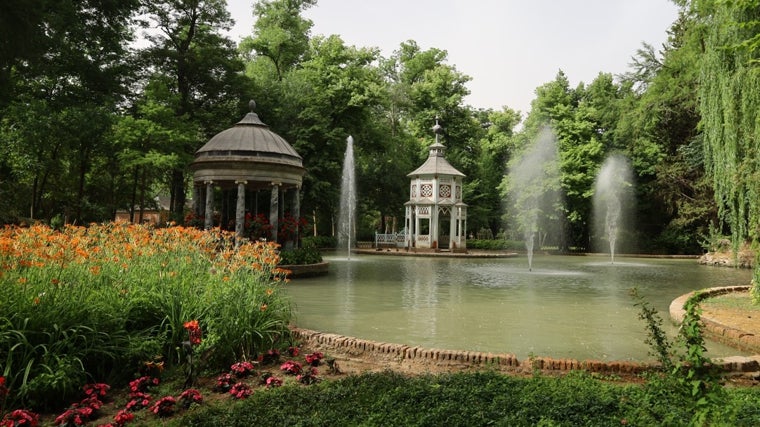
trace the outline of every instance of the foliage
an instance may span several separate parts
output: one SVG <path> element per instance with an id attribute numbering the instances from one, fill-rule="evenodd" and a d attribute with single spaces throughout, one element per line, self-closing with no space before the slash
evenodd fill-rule
<path id="1" fill-rule="evenodd" d="M 314 247 L 320 249 L 324 249 L 335 248 L 337 245 L 337 239 L 333 236 L 306 236 L 302 238 L 302 243 L 303 247 Z"/>
<path id="2" fill-rule="evenodd" d="M 311 243 L 309 243 L 300 248 L 296 248 L 291 250 L 280 251 L 280 265 L 297 265 L 316 264 L 322 262 L 322 256 L 318 249 Z"/>
<path id="3" fill-rule="evenodd" d="M 25 228 L 7 227 L 0 232 L 0 304 L 7 308 L 0 316 L 0 359 L 5 361 L 3 377 L 10 392 L 9 401 L 45 408 L 73 395 L 87 379 L 125 381 L 125 377 L 158 354 L 171 365 L 183 362 L 186 356 L 181 350 L 189 329 L 192 346 L 208 367 L 225 366 L 241 357 L 252 357 L 289 333 L 290 307 L 280 290 L 283 272 L 276 267 L 279 260 L 275 245 L 256 242 L 235 248 L 229 234 L 177 227 L 162 229 L 114 223 L 84 227 L 68 226 L 58 232 L 42 225 Z M 205 336 L 200 340 L 201 327 Z"/>
<path id="4" fill-rule="evenodd" d="M 646 409 L 657 423 L 672 423 L 688 415 L 690 425 L 707 425 L 716 422 L 721 413 L 721 407 L 726 398 L 726 392 L 720 384 L 717 369 L 707 355 L 700 316 L 701 310 L 699 303 L 706 295 L 696 291 L 684 304 L 684 315 L 679 332 L 679 342 L 683 351 L 679 355 L 671 352 L 672 345 L 661 327 L 663 321 L 656 312 L 634 289 L 631 294 L 637 301 L 636 306 L 640 307 L 640 318 L 646 322 L 648 335 L 647 342 L 662 365 L 663 375 L 650 375 L 645 391 Z M 669 409 L 662 410 L 662 406 L 668 404 L 679 408 L 678 413 Z"/>
<path id="5" fill-rule="evenodd" d="M 693 9 L 701 25 L 698 29 L 704 32 L 704 54 L 700 63 L 700 109 L 704 134 L 704 154 L 705 166 L 711 179 L 721 222 L 729 227 L 732 235 L 733 250 L 737 252 L 741 244 L 748 240 L 755 243 L 760 241 L 760 194 L 757 184 L 760 174 L 758 143 L 760 136 L 760 70 L 758 63 L 760 51 L 757 47 L 759 18 L 757 1 L 716 2 L 718 1 L 693 1 Z M 756 263 L 754 277 L 760 276 L 760 264 Z"/>
<path id="6" fill-rule="evenodd" d="M 305 387 L 288 386 L 270 389 L 263 393 L 254 393 L 243 404 L 218 406 L 207 405 L 180 418 L 170 420 L 169 425 L 209 426 L 214 425 L 241 426 L 255 424 L 267 425 L 276 424 L 325 426 L 330 425 L 578 425 L 660 425 L 689 426 L 690 415 L 677 399 L 662 388 L 661 400 L 654 400 L 655 390 L 647 386 L 613 383 L 597 379 L 588 374 L 576 372 L 559 378 L 539 376 L 523 378 L 492 372 L 461 373 L 417 376 L 412 377 L 387 371 L 380 373 L 367 373 Z M 714 425 L 752 425 L 760 421 L 759 414 L 752 404 L 759 395 L 757 389 L 729 389 L 712 419 Z"/>
<path id="7" fill-rule="evenodd" d="M 153 100 L 171 109 L 174 120 L 168 125 L 179 132 L 189 120 L 199 131 L 164 142 L 165 149 L 178 158 L 175 167 L 165 176 L 171 199 L 170 209 L 177 221 L 182 219 L 186 206 L 186 194 L 185 183 L 189 165 L 196 150 L 215 134 L 228 127 L 251 97 L 246 97 L 248 82 L 242 72 L 244 67 L 236 52 L 235 44 L 223 33 L 233 24 L 225 2 L 220 0 L 162 0 L 142 3 L 140 25 L 151 30 L 145 35 L 149 44 L 139 52 L 140 60 L 146 64 L 149 72 L 142 76 L 143 82 L 164 86 L 167 90 L 155 94 Z"/>
<path id="8" fill-rule="evenodd" d="M 523 241 L 518 241 L 499 239 L 484 240 L 474 239 L 467 239 L 467 248 L 470 249 L 493 250 L 504 250 L 521 251 L 525 249 L 525 245 Z"/>

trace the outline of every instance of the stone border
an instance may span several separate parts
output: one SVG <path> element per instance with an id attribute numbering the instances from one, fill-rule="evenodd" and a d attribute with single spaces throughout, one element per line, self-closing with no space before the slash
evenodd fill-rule
<path id="1" fill-rule="evenodd" d="M 293 336 L 311 349 L 325 352 L 340 359 L 357 361 L 363 359 L 386 368 L 402 371 L 429 372 L 444 372 L 480 369 L 494 369 L 502 372 L 527 374 L 536 371 L 551 373 L 565 373 L 575 370 L 582 370 L 595 373 L 629 376 L 636 375 L 656 367 L 656 365 L 636 362 L 563 359 L 555 359 L 547 357 L 530 357 L 521 361 L 513 354 L 437 349 L 374 341 L 298 328 L 292 328 Z"/>
<path id="2" fill-rule="evenodd" d="M 518 374 L 529 374 L 538 371 L 549 374 L 563 374 L 573 371 L 581 370 L 586 372 L 625 377 L 635 377 L 647 371 L 656 370 L 660 364 L 625 361 L 613 361 L 562 359 L 556 359 L 548 357 L 530 357 L 521 361 L 513 354 L 439 349 L 391 343 L 381 342 L 293 327 L 291 328 L 294 338 L 313 350 L 325 352 L 336 359 L 355 362 L 368 361 L 372 365 L 402 372 L 439 372 L 468 371 L 482 369 L 492 369 L 507 373 Z M 733 356 L 713 359 L 713 362 L 727 375 L 760 371 L 760 355 L 749 356 Z"/>
<path id="3" fill-rule="evenodd" d="M 714 340 L 743 351 L 760 354 L 760 337 L 748 332 L 726 325 L 704 316 L 702 316 L 702 322 L 706 333 L 710 338 Z M 685 314 L 684 303 L 696 293 L 700 293 L 706 298 L 737 292 L 748 292 L 751 287 L 747 285 L 742 286 L 715 287 L 691 292 L 681 296 L 672 301 L 669 308 L 670 316 L 675 323 L 680 324 L 683 320 Z"/>

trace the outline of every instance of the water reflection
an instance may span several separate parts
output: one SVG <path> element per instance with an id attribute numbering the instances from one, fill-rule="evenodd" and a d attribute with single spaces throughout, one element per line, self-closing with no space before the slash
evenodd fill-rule
<path id="1" fill-rule="evenodd" d="M 625 360 L 650 360 L 644 327 L 628 291 L 634 286 L 660 312 L 670 333 L 675 334 L 667 313 L 668 306 L 674 298 L 689 291 L 714 286 L 725 286 L 749 283 L 751 271 L 698 266 L 694 260 L 628 259 L 618 258 L 614 264 L 605 261 L 605 257 L 579 257 L 547 256 L 535 258 L 533 272 L 527 271 L 521 259 L 482 259 L 369 256 L 346 258 L 328 258 L 331 274 L 321 277 L 294 280 L 287 288 L 296 307 L 296 323 L 302 327 L 381 341 L 440 348 L 513 353 L 522 359 L 531 354 L 582 359 Z M 735 350 L 710 344 L 711 355 L 740 354 Z"/>

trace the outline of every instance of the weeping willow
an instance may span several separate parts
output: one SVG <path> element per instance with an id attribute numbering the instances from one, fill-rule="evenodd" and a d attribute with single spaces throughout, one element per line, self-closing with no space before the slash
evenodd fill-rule
<path id="1" fill-rule="evenodd" d="M 730 228 L 735 255 L 743 242 L 750 242 L 756 254 L 753 281 L 753 295 L 756 302 L 760 302 L 760 204 L 760 0 L 695 0 L 694 6 L 705 33 L 705 49 L 701 63 L 700 78 L 700 101 L 706 168 L 712 179 L 720 220 Z"/>

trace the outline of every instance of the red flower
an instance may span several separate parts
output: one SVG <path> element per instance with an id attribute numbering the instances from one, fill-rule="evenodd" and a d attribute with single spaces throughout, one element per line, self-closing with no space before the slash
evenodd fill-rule
<path id="1" fill-rule="evenodd" d="M 293 375 L 297 375 L 301 373 L 302 369 L 302 365 L 295 361 L 289 360 L 284 363 L 280 366 L 280 370 L 288 374 Z"/>
<path id="2" fill-rule="evenodd" d="M 287 350 L 288 354 L 292 357 L 296 357 L 298 356 L 300 352 L 300 348 L 296 346 L 289 346 Z"/>
<path id="3" fill-rule="evenodd" d="M 5 384 L 6 380 L 4 376 L 0 376 L 0 399 L 2 399 L 8 395 L 9 394 L 9 390 Z"/>
<path id="4" fill-rule="evenodd" d="M 195 389 L 188 389 L 183 391 L 180 396 L 180 400 L 185 408 L 189 408 L 193 403 L 199 404 L 203 402 L 203 397 L 199 391 Z"/>
<path id="5" fill-rule="evenodd" d="M 278 387 L 282 385 L 282 380 L 274 376 L 271 376 L 266 379 L 266 386 L 267 388 Z"/>
<path id="6" fill-rule="evenodd" d="M 230 394 L 237 399 L 242 399 L 246 398 L 252 394 L 252 391 L 248 385 L 239 381 L 238 383 L 234 384 L 230 390 Z"/>
<path id="7" fill-rule="evenodd" d="M 189 332 L 189 338 L 191 345 L 200 345 L 202 337 L 202 333 L 197 320 L 190 320 L 192 321 L 184 322 L 183 327 Z"/>
<path id="8" fill-rule="evenodd" d="M 305 358 L 306 362 L 312 366 L 317 366 L 319 365 L 321 360 L 324 356 L 323 353 L 319 352 L 315 352 L 305 356 Z"/>
<path id="9" fill-rule="evenodd" d="M 126 410 L 131 411 L 136 411 L 148 407 L 152 398 L 150 395 L 142 392 L 133 392 L 129 394 L 131 399 L 126 406 Z"/>
<path id="10" fill-rule="evenodd" d="M 225 392 L 229 391 L 232 385 L 233 378 L 231 374 L 227 373 L 219 376 L 217 379 L 215 390 L 221 392 Z"/>
<path id="11" fill-rule="evenodd" d="M 172 415 L 174 412 L 174 406 L 176 403 L 176 399 L 172 396 L 165 396 L 154 403 L 150 410 L 155 414 L 163 417 Z"/>
<path id="12" fill-rule="evenodd" d="M 309 385 L 319 381 L 317 368 L 311 367 L 310 369 L 305 371 L 301 374 L 297 376 L 297 381 L 303 384 Z"/>
<path id="13" fill-rule="evenodd" d="M 84 425 L 90 418 L 92 414 L 92 409 L 88 408 L 72 408 L 67 410 L 56 418 L 54 421 L 54 425 L 76 426 L 80 425 Z"/>
<path id="14" fill-rule="evenodd" d="M 132 381 L 129 384 L 131 393 L 140 392 L 145 392 L 150 387 L 155 385 L 159 385 L 160 379 L 147 376 L 144 376 Z"/>
<path id="15" fill-rule="evenodd" d="M 109 389 L 110 391 L 110 385 L 103 383 L 95 383 L 93 384 L 86 384 L 83 388 L 84 392 L 86 396 L 94 396 L 105 397 Z"/>
<path id="16" fill-rule="evenodd" d="M 39 415 L 28 410 L 18 409 L 6 414 L 0 422 L 0 426 L 7 427 L 36 427 L 39 423 Z"/>
<path id="17" fill-rule="evenodd" d="M 122 409 L 117 412 L 113 419 L 114 419 L 115 426 L 121 427 L 122 426 L 128 422 L 132 421 L 134 419 L 134 415 L 132 413 L 125 411 L 127 410 Z"/>
<path id="18" fill-rule="evenodd" d="M 82 400 L 79 405 L 82 407 L 86 407 L 89 408 L 93 410 L 99 410 L 104 402 L 100 401 L 96 395 L 92 395 Z"/>
<path id="19" fill-rule="evenodd" d="M 252 374 L 255 368 L 252 362 L 246 361 L 241 362 L 237 362 L 231 366 L 231 371 L 239 378 L 247 377 Z"/>

